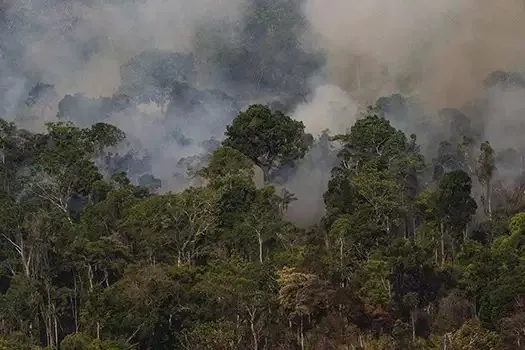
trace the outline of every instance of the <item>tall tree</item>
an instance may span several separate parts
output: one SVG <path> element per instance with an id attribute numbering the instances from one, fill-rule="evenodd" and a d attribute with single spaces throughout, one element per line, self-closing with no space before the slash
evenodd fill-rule
<path id="1" fill-rule="evenodd" d="M 252 105 L 246 110 L 240 113 L 227 128 L 223 145 L 231 147 L 243 153 L 263 170 L 265 182 L 270 181 L 271 173 L 276 167 L 303 158 L 309 146 L 307 138 L 304 132 L 304 125 L 301 121 L 296 121 L 279 111 L 271 111 L 270 108 L 262 105 Z"/>
<path id="2" fill-rule="evenodd" d="M 412 218 L 412 203 L 418 190 L 418 174 L 423 164 L 423 159 L 415 142 L 415 136 L 408 141 L 404 133 L 392 127 L 386 119 L 377 115 L 373 109 L 369 109 L 365 117 L 357 121 L 348 134 L 336 136 L 335 140 L 343 141 L 343 147 L 339 154 L 340 164 L 332 170 L 332 178 L 329 183 L 325 197 L 328 213 L 350 214 L 354 215 L 358 207 L 362 212 L 367 207 L 370 222 L 375 221 L 374 226 L 389 233 L 397 229 L 405 236 L 408 232 L 407 218 Z"/>
<path id="3" fill-rule="evenodd" d="M 305 273 L 299 272 L 292 268 L 284 268 L 278 271 L 278 284 L 279 288 L 278 295 L 279 304 L 288 317 L 290 323 L 294 325 L 297 330 L 297 342 L 302 350 L 306 349 L 305 336 L 305 329 L 308 324 L 308 320 L 316 313 L 326 308 L 332 291 L 327 287 L 326 282 L 314 274 Z"/>
<path id="4" fill-rule="evenodd" d="M 478 158 L 478 162 L 477 173 L 478 179 L 484 188 L 485 192 L 482 198 L 482 202 L 485 208 L 485 211 L 489 218 L 492 219 L 492 179 L 496 168 L 495 163 L 494 151 L 488 141 L 486 141 L 481 144 L 480 149 L 480 153 Z"/>
<path id="5" fill-rule="evenodd" d="M 215 231 L 218 220 L 217 196 L 215 192 L 208 188 L 191 188 L 179 193 L 148 197 L 137 203 L 129 209 L 123 222 L 123 227 L 129 231 L 138 244 L 135 248 L 138 254 L 152 263 L 173 261 L 179 266 L 184 263 L 191 264 L 203 256 L 206 239 Z"/>
<path id="6" fill-rule="evenodd" d="M 445 229 L 452 237 L 452 246 L 456 245 L 462 236 L 465 241 L 467 237 L 467 226 L 475 212 L 477 208 L 477 204 L 471 196 L 472 181 L 469 175 L 465 171 L 457 170 L 445 174 L 439 184 L 436 196 L 436 212 L 440 221 L 441 229 L 441 243 L 442 265 L 445 261 Z"/>

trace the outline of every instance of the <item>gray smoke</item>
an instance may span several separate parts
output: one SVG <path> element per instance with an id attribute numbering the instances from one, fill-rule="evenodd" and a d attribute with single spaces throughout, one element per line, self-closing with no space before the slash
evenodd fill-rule
<path id="1" fill-rule="evenodd" d="M 128 134 L 127 144 L 115 151 L 126 158 L 131 149 L 140 161 L 150 163 L 150 170 L 163 180 L 165 190 L 177 189 L 187 184 L 186 171 L 198 165 L 222 136 L 226 126 L 241 109 L 253 102 L 265 103 L 280 100 L 290 106 L 303 92 L 302 79 L 307 79 L 318 66 L 318 59 L 302 51 L 299 39 L 304 26 L 297 1 L 228 0 L 222 1 L 199 0 L 191 2 L 158 0 L 112 1 L 107 2 L 83 0 L 68 2 L 47 0 L 5 3 L 1 24 L 0 47 L 3 59 L 0 63 L 0 95 L 5 118 L 16 120 L 23 127 L 36 131 L 43 131 L 45 122 L 56 120 L 57 113 L 62 120 L 71 120 L 82 126 L 101 121 L 113 123 Z M 34 88 L 45 84 L 46 89 Z"/>
<path id="2" fill-rule="evenodd" d="M 0 108 L 5 118 L 15 120 L 25 128 L 41 131 L 46 121 L 56 120 L 56 116 L 86 126 L 99 121 L 111 122 L 128 133 L 127 143 L 112 151 L 120 153 L 111 166 L 125 168 L 134 179 L 150 171 L 162 180 L 164 190 L 181 189 L 189 183 L 185 171 L 202 165 L 206 156 L 219 142 L 226 126 L 239 111 L 251 103 L 277 104 L 285 111 L 305 123 L 307 131 L 318 137 L 316 145 L 305 158 L 286 174 L 284 185 L 300 199 L 290 206 L 289 217 L 301 224 L 323 213 L 322 197 L 334 160 L 335 150 L 328 148 L 323 130 L 333 134 L 345 132 L 357 118 L 358 111 L 382 96 L 401 93 L 381 102 L 390 109 L 386 113 L 392 124 L 408 133 L 416 133 L 428 159 L 434 157 L 438 141 L 452 137 L 450 115 L 436 112 L 442 107 L 460 108 L 472 122 L 477 141 L 488 139 L 501 154 L 499 172 L 508 178 L 516 177 L 515 154 L 525 149 L 522 138 L 525 89 L 521 86 L 503 87 L 494 84 L 485 89 L 482 80 L 495 70 L 522 71 L 525 57 L 521 34 L 525 29 L 525 5 L 519 0 L 497 3 L 490 0 L 394 1 L 374 0 L 218 0 L 174 1 L 164 0 L 100 1 L 100 0 L 3 1 L 0 7 Z"/>

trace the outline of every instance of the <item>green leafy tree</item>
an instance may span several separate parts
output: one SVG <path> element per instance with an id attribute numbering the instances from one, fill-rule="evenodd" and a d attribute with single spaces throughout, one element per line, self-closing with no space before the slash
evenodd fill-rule
<path id="1" fill-rule="evenodd" d="M 339 154 L 340 164 L 333 169 L 331 179 L 324 197 L 327 208 L 327 218 L 329 224 L 340 215 L 352 215 L 352 223 L 364 238 L 375 240 L 372 246 L 379 246 L 383 240 L 392 235 L 414 236 L 415 230 L 414 216 L 416 195 L 419 191 L 418 174 L 423 164 L 423 160 L 413 136 L 409 142 L 405 135 L 391 126 L 386 119 L 377 115 L 373 109 L 369 109 L 365 117 L 357 121 L 348 134 L 336 136 L 335 140 L 343 141 L 343 147 Z"/>
<path id="2" fill-rule="evenodd" d="M 461 170 L 457 170 L 445 174 L 441 180 L 436 195 L 436 213 L 440 221 L 441 229 L 441 247 L 442 265 L 445 261 L 445 229 L 451 235 L 454 247 L 462 236 L 464 241 L 467 237 L 467 226 L 475 212 L 477 208 L 477 204 L 471 196 L 471 192 L 472 184 L 470 176 L 465 172 Z"/>
<path id="3" fill-rule="evenodd" d="M 58 122 L 48 124 L 48 130 L 46 146 L 41 151 L 37 165 L 33 170 L 34 178 L 31 182 L 34 193 L 46 203 L 66 214 L 70 214 L 71 208 L 71 200 L 77 196 L 89 197 L 93 189 L 92 185 L 103 178 L 99 172 L 93 160 L 106 147 L 115 145 L 124 139 L 124 134 L 113 126 L 100 123 L 94 125 L 89 129 L 80 129 L 69 123 Z"/>
<path id="4" fill-rule="evenodd" d="M 230 190 L 237 186 L 241 186 L 253 187 L 255 174 L 254 169 L 254 164 L 249 158 L 239 151 L 233 148 L 226 146 L 222 146 L 213 152 L 209 158 L 207 166 L 199 170 L 197 174 L 208 180 L 210 185 L 215 188 L 220 189 Z"/>
<path id="5" fill-rule="evenodd" d="M 240 334 L 239 329 L 233 322 L 227 321 L 211 321 L 204 323 L 200 323 L 184 334 L 183 348 L 189 350 L 230 350 L 243 349 L 242 344 L 242 334 Z"/>
<path id="6" fill-rule="evenodd" d="M 308 145 L 302 122 L 296 121 L 289 117 L 278 111 L 271 111 L 268 107 L 261 105 L 252 105 L 246 110 L 240 113 L 227 128 L 223 145 L 236 149 L 244 154 L 262 169 L 264 174 L 265 182 L 270 181 L 271 173 L 278 166 L 294 161 L 303 157 L 308 149 Z"/>
<path id="7" fill-rule="evenodd" d="M 464 323 L 461 328 L 454 332 L 448 340 L 453 349 L 460 349 L 473 350 L 477 349 L 488 350 L 494 350 L 498 348 L 499 339 L 498 335 L 494 332 L 483 328 L 480 321 L 475 319 L 473 319 Z"/>
<path id="8" fill-rule="evenodd" d="M 521 162 L 519 150 L 504 152 L 497 158 L 487 141 L 481 144 L 477 167 L 473 162 L 478 118 L 470 119 L 453 108 L 441 112 L 451 127 L 446 143 L 425 134 L 430 152 L 436 144 L 438 154 L 431 167 L 425 164 L 415 135 L 407 136 L 382 116 L 406 126 L 406 115 L 421 114 L 399 95 L 377 101 L 380 110 L 368 109 L 345 134 L 330 138 L 327 131 L 302 160 L 311 140 L 302 123 L 257 104 L 240 113 L 228 129 L 223 146 L 203 145 L 212 153 L 186 158 L 174 166 L 188 165 L 203 180 L 200 187 L 158 194 L 160 183 L 151 173 L 140 178 L 137 187 L 125 172 L 107 168 L 106 148 L 120 145 L 126 135 L 112 125 L 101 123 L 82 128 L 70 123 L 50 123 L 47 130 L 39 134 L 19 129 L 15 124 L 0 120 L 0 349 L 65 349 L 108 350 L 141 349 L 344 349 L 513 349 L 524 347 L 525 231 L 524 184 L 496 180 L 495 163 L 505 169 Z M 299 209 L 312 204 L 315 194 L 291 193 L 279 181 L 314 170 L 316 175 L 333 167 L 325 196 L 326 216 L 308 218 L 314 227 L 298 227 L 287 221 L 286 210 L 293 200 Z M 283 24 L 288 16 L 282 9 L 298 10 L 300 0 L 274 5 L 266 12 L 264 1 L 249 9 L 248 25 L 263 26 L 265 34 L 273 35 L 281 30 L 268 24 Z M 144 91 L 132 81 L 131 88 L 146 101 L 166 102 L 167 92 L 174 91 L 175 104 L 189 86 L 170 87 L 169 75 L 152 91 Z M 482 187 L 488 221 L 474 215 L 477 206 L 472 196 L 472 175 L 476 174 Z M 272 73 L 261 58 L 247 70 L 258 75 L 262 87 Z M 119 96 L 86 101 L 110 112 L 119 98 L 128 105 L 131 101 Z M 265 168 L 266 180 L 281 184 L 279 188 L 257 182 L 258 167 Z M 91 118 L 99 107 L 77 112 Z M 332 143 L 340 142 L 337 160 Z"/>
<path id="9" fill-rule="evenodd" d="M 311 318 L 315 313 L 320 311 L 327 307 L 331 292 L 324 280 L 313 274 L 299 272 L 292 268 L 284 268 L 278 271 L 278 283 L 279 287 L 278 298 L 280 305 L 290 321 L 296 325 L 297 333 L 297 342 L 301 349 L 305 349 L 306 345 L 305 340 L 305 324 L 306 320 Z"/>
<path id="10" fill-rule="evenodd" d="M 92 303 L 84 311 L 86 318 L 90 317 L 92 312 L 99 316 L 100 328 L 100 340 L 117 339 L 126 344 L 136 344 L 138 348 L 155 349 L 172 349 L 174 345 L 180 345 L 183 327 L 188 323 L 181 324 L 180 320 L 197 313 L 199 307 L 191 302 L 203 302 L 192 294 L 189 288 L 195 281 L 195 272 L 190 266 L 178 268 L 171 268 L 160 263 L 154 266 L 130 266 L 123 277 L 119 281 L 103 291 L 96 304 Z M 97 330 L 90 327 L 89 331 L 93 333 Z"/>
<path id="11" fill-rule="evenodd" d="M 263 339 L 269 339 L 268 325 L 270 324 L 274 307 L 274 300 L 275 280 L 272 272 L 267 266 L 232 258 L 226 262 L 214 261 L 210 264 L 210 268 L 205 278 L 198 288 L 206 294 L 221 311 L 221 316 L 226 317 L 235 322 L 239 332 L 243 329 L 247 337 L 243 341 L 246 346 L 255 349 L 263 348 Z"/>
<path id="12" fill-rule="evenodd" d="M 128 210 L 123 221 L 123 226 L 129 231 L 136 241 L 135 249 L 145 258 L 150 259 L 151 262 L 160 261 L 175 261 L 179 266 L 183 263 L 192 263 L 204 254 L 205 244 L 208 237 L 212 235 L 217 225 L 218 219 L 217 196 L 215 191 L 207 188 L 191 188 L 180 193 L 155 196 L 143 199 Z"/>

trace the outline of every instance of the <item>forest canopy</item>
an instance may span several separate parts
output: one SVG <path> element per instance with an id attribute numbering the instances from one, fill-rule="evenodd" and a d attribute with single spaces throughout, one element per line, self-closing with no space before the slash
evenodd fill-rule
<path id="1" fill-rule="evenodd" d="M 194 173 L 204 184 L 177 192 L 159 193 L 160 180 L 148 173 L 134 184 L 122 170 L 100 167 L 126 135 L 111 124 L 98 123 L 84 129 L 68 122 L 48 123 L 46 133 L 32 133 L 2 119 L 0 134 L 1 155 L 1 251 L 0 308 L 3 348 L 118 349 L 247 349 L 277 348 L 327 349 L 345 345 L 373 349 L 461 349 L 479 347 L 485 349 L 516 348 L 521 342 L 522 295 L 525 291 L 521 278 L 522 264 L 521 236 L 525 234 L 525 204 L 521 182 L 509 186 L 498 181 L 495 160 L 499 154 L 487 141 L 479 143 L 469 131 L 442 141 L 433 160 L 424 158 L 415 134 L 408 135 L 394 127 L 386 117 L 387 96 L 361 115 L 346 133 L 324 140 L 305 134 L 303 125 L 279 111 L 263 105 L 253 105 L 238 114 L 226 129 L 224 142 L 212 149 L 203 166 Z M 305 230 L 287 220 L 288 206 L 299 198 L 271 181 L 279 169 L 301 161 L 315 147 L 337 156 L 324 197 L 326 213 L 317 224 Z M 465 123 L 469 118 L 451 110 L 449 123 Z M 255 169 L 265 168 L 263 183 L 256 183 Z"/>
<path id="2" fill-rule="evenodd" d="M 0 350 L 230 350 L 289 350 L 522 349 L 525 343 L 525 89 L 523 37 L 525 22 L 522 1 L 418 0 L 366 0 L 192 0 L 69 0 L 0 1 Z"/>

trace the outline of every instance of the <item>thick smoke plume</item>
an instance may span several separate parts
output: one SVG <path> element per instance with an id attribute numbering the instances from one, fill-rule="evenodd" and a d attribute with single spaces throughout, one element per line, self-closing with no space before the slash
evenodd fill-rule
<path id="1" fill-rule="evenodd" d="M 381 102 L 393 125 L 408 133 L 416 133 L 428 159 L 435 156 L 435 143 L 455 136 L 447 118 L 458 113 L 437 113 L 443 107 L 459 108 L 471 121 L 472 136 L 492 142 L 497 151 L 525 149 L 522 137 L 525 84 L 502 85 L 494 75 L 492 82 L 484 80 L 494 71 L 522 71 L 525 60 L 525 47 L 520 36 L 525 30 L 525 5 L 519 0 L 500 2 L 488 0 L 367 0 L 195 0 L 140 0 L 126 1 L 76 0 L 72 1 L 42 0 L 38 1 L 3 1 L 0 6 L 0 108 L 5 118 L 16 120 L 22 127 L 40 131 L 48 120 L 71 120 L 83 126 L 100 121 L 113 123 L 128 134 L 128 143 L 113 151 L 118 153 L 104 165 L 108 168 L 126 170 L 135 181 L 148 171 L 162 180 L 164 190 L 176 190 L 188 185 L 187 172 L 203 164 L 205 157 L 219 142 L 226 126 L 239 111 L 251 103 L 267 103 L 279 108 L 305 123 L 307 131 L 317 137 L 314 148 L 294 169 L 283 175 L 280 184 L 296 194 L 298 200 L 290 205 L 290 218 L 303 223 L 322 214 L 322 198 L 336 152 L 327 141 L 327 135 L 345 132 L 358 116 L 358 111 L 382 97 L 400 93 Z M 499 172 L 506 178 L 515 178 L 518 171 L 508 151 L 499 161 Z"/>
<path id="2" fill-rule="evenodd" d="M 416 101 L 416 106 L 399 108 L 385 112 L 394 126 L 408 133 L 416 133 L 427 159 L 431 162 L 436 153 L 436 142 L 453 137 L 455 125 L 437 110 L 446 107 L 461 108 L 472 120 L 472 133 L 465 136 L 477 136 L 477 143 L 488 139 L 497 150 L 525 150 L 525 144 L 522 140 L 525 108 L 524 85 L 501 88 L 498 84 L 488 87 L 484 80 L 492 71 L 523 71 L 525 59 L 525 48 L 520 37 L 525 28 L 525 4 L 518 0 L 501 3 L 488 0 L 449 0 L 439 1 L 425 0 L 413 1 L 305 0 L 302 7 L 310 28 L 302 40 L 311 50 L 323 52 L 326 62 L 323 73 L 324 81 L 337 87 L 328 92 L 326 86 L 317 87 L 310 102 L 296 107 L 295 116 L 304 121 L 314 133 L 327 128 L 334 132 L 342 132 L 354 121 L 355 115 L 334 110 L 334 106 L 361 106 L 375 103 L 378 98 L 400 92 Z M 498 177 L 514 180 L 521 170 L 517 163 L 524 163 L 512 158 L 498 161 Z M 309 193 L 309 184 L 324 176 L 311 171 L 298 172 L 294 184 L 298 193 Z M 476 148 L 471 151 L 476 156 Z M 297 188 L 302 183 L 305 187 Z"/>
<path id="3" fill-rule="evenodd" d="M 155 49 L 187 53 L 195 51 L 194 38 L 199 26 L 203 24 L 220 23 L 233 26 L 242 19 L 243 0 L 233 0 L 213 1 L 209 0 L 185 1 L 150 0 L 144 1 L 63 1 L 43 0 L 45 1 L 11 2 L 6 5 L 5 16 L 9 31 L 5 35 L 4 42 L 8 45 L 7 50 L 17 50 L 22 70 L 54 85 L 60 95 L 77 91 L 94 97 L 111 95 L 118 89 L 120 82 L 120 67 L 136 55 L 144 51 Z"/>
<path id="4" fill-rule="evenodd" d="M 496 2 L 488 0 L 446 0 L 440 1 L 424 0 L 412 1 L 394 0 L 390 1 L 376 0 L 367 1 L 349 0 L 305 0 L 304 12 L 310 24 L 310 36 L 306 39 L 325 52 L 327 59 L 327 71 L 331 79 L 366 101 L 371 102 L 380 95 L 401 90 L 417 94 L 429 107 L 440 108 L 444 106 L 459 107 L 467 100 L 473 98 L 482 86 L 482 80 L 491 72 L 499 69 L 510 70 L 522 70 L 525 56 L 525 47 L 521 42 L 521 34 L 525 28 L 525 4 L 519 0 Z"/>

